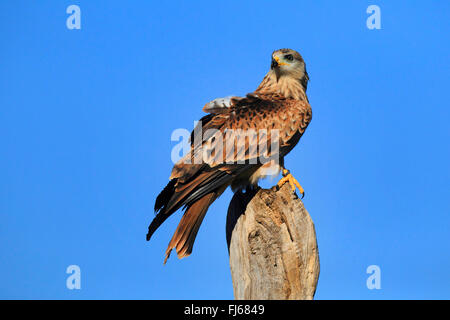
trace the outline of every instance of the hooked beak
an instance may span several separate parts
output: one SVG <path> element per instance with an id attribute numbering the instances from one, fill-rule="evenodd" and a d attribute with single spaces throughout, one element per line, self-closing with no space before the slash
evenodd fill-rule
<path id="1" fill-rule="evenodd" d="M 272 58 L 271 66 L 271 70 L 272 69 L 276 68 L 282 65 L 287 65 L 287 63 L 281 62 L 280 63 L 280 58 L 277 56 L 276 56 Z"/>
<path id="2" fill-rule="evenodd" d="M 277 68 L 279 64 L 278 63 L 274 58 L 272 58 L 271 67 L 271 69 Z"/>

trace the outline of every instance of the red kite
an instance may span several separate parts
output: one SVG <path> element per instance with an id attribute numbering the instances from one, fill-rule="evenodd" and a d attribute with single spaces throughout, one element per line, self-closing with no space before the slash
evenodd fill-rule
<path id="1" fill-rule="evenodd" d="M 191 135 L 191 152 L 175 164 L 169 182 L 156 199 L 155 206 L 156 216 L 150 224 L 147 236 L 147 241 L 157 229 L 169 216 L 182 207 L 185 212 L 168 246 L 164 263 L 166 262 L 172 249 L 176 249 L 178 257 L 182 258 L 191 254 L 196 236 L 203 219 L 209 207 L 229 186 L 234 190 L 256 185 L 259 179 L 281 172 L 283 176 L 277 186 L 289 182 L 293 192 L 297 189 L 304 195 L 303 188 L 284 166 L 284 157 L 296 146 L 311 120 L 312 112 L 306 95 L 307 85 L 309 79 L 303 58 L 298 52 L 290 49 L 281 49 L 273 52 L 271 68 L 255 91 L 243 97 L 232 97 L 217 99 L 205 105 L 203 109 L 208 114 L 201 119 Z M 235 147 L 236 132 L 241 132 L 236 136 L 245 135 L 245 142 Z M 232 145 L 225 145 L 224 140 L 230 132 L 234 134 Z M 257 148 L 256 145 L 260 146 L 275 141 L 275 147 Z M 204 150 L 212 150 L 205 161 Z M 259 161 L 263 158 L 271 161 Z"/>

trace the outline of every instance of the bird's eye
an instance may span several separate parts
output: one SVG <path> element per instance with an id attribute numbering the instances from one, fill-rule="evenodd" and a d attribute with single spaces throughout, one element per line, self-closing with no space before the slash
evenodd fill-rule
<path id="1" fill-rule="evenodd" d="M 284 58 L 289 61 L 293 61 L 293 55 L 291 54 L 287 54 L 289 55 L 285 55 Z"/>

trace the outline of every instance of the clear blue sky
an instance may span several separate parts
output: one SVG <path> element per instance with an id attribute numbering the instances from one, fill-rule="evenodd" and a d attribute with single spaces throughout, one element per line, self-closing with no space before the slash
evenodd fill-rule
<path id="1" fill-rule="evenodd" d="M 229 190 L 210 208 L 198 236 L 192 257 L 180 260 L 173 257 L 163 266 L 164 252 L 181 215 L 176 213 L 147 243 L 145 239 L 148 224 L 153 216 L 154 199 L 167 182 L 172 165 L 170 134 L 177 128 L 192 129 L 193 121 L 202 116 L 201 106 L 216 97 L 253 92 L 268 69 L 272 50 L 288 47 L 298 50 L 304 57 L 311 80 L 308 89 L 314 119 L 300 143 L 287 158 L 286 164 L 306 189 L 305 204 L 315 222 L 320 254 L 321 270 L 316 299 L 339 299 L 450 298 L 450 179 L 449 32 L 449 1 L 220 1 L 188 2 L 136 1 L 41 1 L 2 1 L 0 5 L 0 141 L 0 275 L 0 298 L 117 299 L 233 299 L 225 236 L 226 209 L 232 195 Z M 66 8 L 73 3 L 80 6 L 82 15 L 81 30 L 66 29 Z M 66 268 L 73 264 L 81 266 L 81 290 L 66 289 Z M 381 290 L 366 289 L 366 267 L 377 264 L 381 269 Z M 381 6 L 381 30 L 368 30 L 366 8 L 372 3 Z"/>

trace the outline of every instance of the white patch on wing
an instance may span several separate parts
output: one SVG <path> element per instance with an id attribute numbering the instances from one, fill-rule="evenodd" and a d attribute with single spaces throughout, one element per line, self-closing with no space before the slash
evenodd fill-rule
<path id="1" fill-rule="evenodd" d="M 234 96 L 229 96 L 222 98 L 218 98 L 208 103 L 203 107 L 203 111 L 207 113 L 220 113 L 221 109 L 228 108 L 232 105 L 232 98 L 237 98 Z"/>

